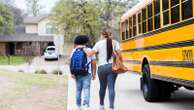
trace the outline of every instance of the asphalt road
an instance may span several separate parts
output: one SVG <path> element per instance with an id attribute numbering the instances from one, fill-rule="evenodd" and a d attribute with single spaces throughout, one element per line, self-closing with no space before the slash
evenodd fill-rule
<path id="1" fill-rule="evenodd" d="M 172 100 L 168 102 L 153 103 L 149 103 L 145 101 L 142 94 L 140 90 L 139 84 L 139 80 L 140 76 L 132 73 L 128 73 L 128 74 L 119 75 L 116 86 L 116 95 L 115 110 L 194 110 L 194 91 L 189 91 L 183 88 L 182 88 L 178 91 L 175 92 L 172 96 Z M 95 81 L 92 81 L 91 90 L 91 105 L 90 110 L 99 110 L 99 96 L 98 98 L 99 82 L 97 78 Z M 68 105 L 67 110 L 76 110 L 75 107 L 75 81 L 70 77 L 69 76 L 68 87 Z M 105 104 L 106 110 L 108 110 L 108 94 L 106 95 Z"/>
<path id="2" fill-rule="evenodd" d="M 140 84 L 139 80 L 140 76 L 135 74 L 126 74 L 124 75 L 120 75 L 117 80 L 116 91 L 117 91 L 116 102 L 116 110 L 194 110 L 194 91 L 189 91 L 183 88 L 182 88 L 174 93 L 173 94 L 171 100 L 167 102 L 151 103 L 146 102 L 143 97 L 142 93 L 140 90 Z"/>

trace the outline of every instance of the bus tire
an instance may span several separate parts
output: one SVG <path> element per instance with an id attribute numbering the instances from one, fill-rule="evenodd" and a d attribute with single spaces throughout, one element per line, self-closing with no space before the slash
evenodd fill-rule
<path id="1" fill-rule="evenodd" d="M 160 88 L 161 88 L 160 92 L 161 90 L 160 96 L 160 100 L 163 101 L 169 101 L 171 96 L 171 94 L 173 90 L 173 85 L 170 83 L 161 81 Z"/>
<path id="2" fill-rule="evenodd" d="M 144 65 L 143 67 L 142 80 L 143 78 L 142 83 L 142 89 L 143 95 L 145 100 L 149 102 L 156 102 L 160 101 L 160 84 L 158 80 L 152 79 L 150 77 L 150 72 L 149 65 Z"/>
<path id="3" fill-rule="evenodd" d="M 143 78 L 141 76 L 140 81 L 140 89 L 142 92 L 143 88 Z"/>

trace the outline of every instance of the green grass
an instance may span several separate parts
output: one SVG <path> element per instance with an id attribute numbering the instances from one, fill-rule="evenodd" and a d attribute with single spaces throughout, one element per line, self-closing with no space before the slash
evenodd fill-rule
<path id="1" fill-rule="evenodd" d="M 17 104 L 17 100 L 21 99 L 22 98 L 28 102 L 30 99 L 23 97 L 27 94 L 32 95 L 33 93 L 50 90 L 50 89 L 54 90 L 60 87 L 65 88 L 63 89 L 67 90 L 67 77 L 65 76 L 60 76 L 45 74 L 33 74 L 14 72 L 16 73 L 11 72 L 3 71 L 0 70 L 0 83 L 3 78 L 3 84 L 7 83 L 5 87 L 2 85 L 0 85 L 1 90 L 0 93 L 0 110 L 9 110 L 10 105 L 16 102 Z M 49 108 L 50 106 L 53 110 L 55 109 L 59 109 L 56 107 L 61 107 L 65 108 L 66 104 L 65 98 L 66 100 L 66 95 L 67 91 L 62 91 L 63 94 L 55 94 L 59 96 L 55 99 L 51 100 L 51 104 L 49 104 Z M 33 88 L 39 88 L 35 91 L 33 91 Z M 39 99 L 39 97 L 35 96 L 37 99 L 38 101 Z M 43 102 L 37 102 L 37 104 L 41 103 L 45 103 Z M 14 110 L 24 110 L 22 109 L 17 109 L 17 108 Z M 57 100 L 57 104 L 56 102 Z"/>
<path id="2" fill-rule="evenodd" d="M 10 64 L 11 65 L 15 65 L 24 64 L 26 62 L 26 58 L 23 56 L 9 56 L 11 57 L 4 56 L 0 56 L 0 65 L 6 65 Z"/>
<path id="3" fill-rule="evenodd" d="M 11 79 L 13 79 L 17 85 L 17 83 L 19 84 L 26 85 L 30 87 L 36 85 L 40 86 L 41 87 L 48 87 L 55 86 L 55 85 L 60 83 L 62 80 L 63 84 L 64 82 L 66 79 L 66 78 L 57 76 L 55 75 L 36 74 L 31 74 L 25 73 L 13 72 L 15 73 L 11 72 L 3 71 L 0 70 L 0 77 L 5 77 Z"/>

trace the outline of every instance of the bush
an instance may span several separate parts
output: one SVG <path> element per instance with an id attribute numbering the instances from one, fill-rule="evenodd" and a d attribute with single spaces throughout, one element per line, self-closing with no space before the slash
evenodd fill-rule
<path id="1" fill-rule="evenodd" d="M 60 70 L 55 70 L 51 72 L 53 73 L 51 74 L 58 75 L 63 75 L 63 72 Z"/>
<path id="2" fill-rule="evenodd" d="M 24 70 L 18 70 L 18 72 L 24 73 Z"/>
<path id="3" fill-rule="evenodd" d="M 46 74 L 48 73 L 44 70 L 37 70 L 36 69 L 35 74 Z"/>

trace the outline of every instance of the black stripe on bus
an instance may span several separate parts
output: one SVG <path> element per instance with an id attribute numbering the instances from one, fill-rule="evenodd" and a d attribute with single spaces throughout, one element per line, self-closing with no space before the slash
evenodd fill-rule
<path id="1" fill-rule="evenodd" d="M 151 66 L 152 65 L 165 66 L 177 67 L 192 68 L 194 68 L 194 61 L 151 61 L 149 62 Z M 142 64 L 142 62 L 137 60 L 125 60 L 124 62 L 132 64 Z"/>
<path id="2" fill-rule="evenodd" d="M 122 42 L 126 42 L 132 40 L 134 40 L 146 37 L 156 34 L 167 31 L 179 28 L 185 26 L 189 25 L 194 23 L 194 19 L 191 19 L 180 23 L 174 24 L 170 26 L 159 29 L 156 30 L 151 32 L 147 33 L 134 37 L 127 40 L 122 41 Z"/>
<path id="3" fill-rule="evenodd" d="M 177 84 L 184 85 L 185 86 L 194 88 L 194 81 L 192 81 L 181 79 L 169 77 L 158 75 L 152 74 L 152 78 L 165 81 Z"/>
<path id="4" fill-rule="evenodd" d="M 160 45 L 152 46 L 142 48 L 138 48 L 132 49 L 124 50 L 121 52 L 133 52 L 137 51 L 152 50 L 165 49 L 174 48 L 183 47 L 194 46 L 194 40 L 186 40 L 188 41 L 183 41 L 171 43 L 164 44 Z"/>

